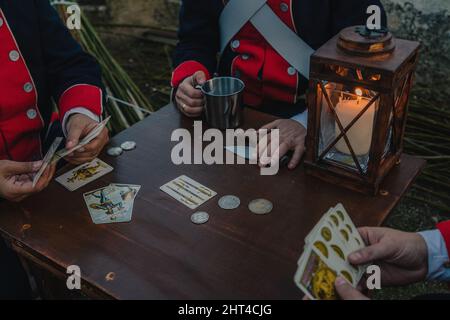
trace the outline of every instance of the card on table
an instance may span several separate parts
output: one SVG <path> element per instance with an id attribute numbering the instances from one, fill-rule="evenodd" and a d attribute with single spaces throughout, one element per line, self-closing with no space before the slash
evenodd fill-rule
<path id="1" fill-rule="evenodd" d="M 138 185 L 114 184 L 110 185 L 84 194 L 84 199 L 87 206 L 93 222 L 96 224 L 105 224 L 130 222 L 132 218 L 134 203 L 137 194 L 142 187 Z"/>
<path id="2" fill-rule="evenodd" d="M 95 159 L 88 163 L 82 165 L 64 174 L 56 179 L 56 181 L 63 185 L 67 189 L 70 191 L 74 191 L 84 186 L 113 171 L 113 168 L 104 162 L 99 159 Z"/>
<path id="3" fill-rule="evenodd" d="M 217 195 L 217 193 L 192 179 L 184 175 L 179 177 L 160 187 L 160 190 L 166 193 L 178 201 L 185 205 L 191 209 L 195 209 L 203 204 Z"/>
<path id="4" fill-rule="evenodd" d="M 36 173 L 34 177 L 32 186 L 34 188 L 44 172 L 48 166 L 52 161 L 55 154 L 63 139 L 62 137 L 57 137 L 52 144 L 49 149 L 43 160 L 42 165 L 38 172 Z"/>

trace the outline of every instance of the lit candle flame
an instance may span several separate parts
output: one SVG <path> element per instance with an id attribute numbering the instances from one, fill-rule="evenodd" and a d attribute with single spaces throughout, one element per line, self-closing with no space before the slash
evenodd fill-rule
<path id="1" fill-rule="evenodd" d="M 357 99 L 357 103 L 359 104 L 362 98 L 363 92 L 364 91 L 360 88 L 356 88 L 355 91 L 356 95 L 358 96 Z"/>

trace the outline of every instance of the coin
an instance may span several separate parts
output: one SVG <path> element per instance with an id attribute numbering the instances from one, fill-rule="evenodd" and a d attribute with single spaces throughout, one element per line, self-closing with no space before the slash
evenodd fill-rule
<path id="1" fill-rule="evenodd" d="M 126 151 L 130 151 L 135 149 L 137 145 L 136 142 L 132 141 L 127 141 L 121 144 L 121 148 Z"/>
<path id="2" fill-rule="evenodd" d="M 118 147 L 112 147 L 107 150 L 107 154 L 110 156 L 116 157 L 120 156 L 123 152 L 122 148 Z"/>
<path id="3" fill-rule="evenodd" d="M 195 224 L 199 225 L 207 223 L 209 220 L 209 214 L 205 212 L 195 212 L 191 217 L 191 221 Z"/>
<path id="4" fill-rule="evenodd" d="M 232 195 L 228 195 L 221 198 L 218 203 L 221 208 L 227 210 L 232 210 L 238 208 L 240 205 L 240 199 L 237 197 Z"/>
<path id="5" fill-rule="evenodd" d="M 251 212 L 259 215 L 263 215 L 268 214 L 273 210 L 273 203 L 265 199 L 257 199 L 250 202 L 248 207 Z"/>

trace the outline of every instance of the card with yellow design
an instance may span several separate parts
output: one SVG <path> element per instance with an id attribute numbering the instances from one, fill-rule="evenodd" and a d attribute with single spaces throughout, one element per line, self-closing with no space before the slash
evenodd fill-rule
<path id="1" fill-rule="evenodd" d="M 334 282 L 338 275 L 347 280 L 352 286 L 356 287 L 359 283 L 365 272 L 365 266 L 355 266 L 349 263 L 348 257 L 351 253 L 364 247 L 365 245 L 362 238 L 343 205 L 340 204 L 333 208 L 330 208 L 326 214 L 322 217 L 305 239 L 305 247 L 303 253 L 298 261 L 298 269 L 294 279 L 297 286 L 306 294 L 309 299 L 337 299 L 334 289 Z"/>

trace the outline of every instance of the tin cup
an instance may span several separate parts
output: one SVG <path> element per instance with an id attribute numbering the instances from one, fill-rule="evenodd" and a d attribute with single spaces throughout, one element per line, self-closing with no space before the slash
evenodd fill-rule
<path id="1" fill-rule="evenodd" d="M 201 90 L 204 95 L 205 99 L 204 115 L 207 123 L 210 127 L 222 130 L 229 129 L 234 129 L 240 126 L 243 120 L 243 92 L 245 88 L 244 82 L 239 79 L 231 77 L 217 77 L 206 82 L 202 85 L 195 86 L 197 89 Z"/>

